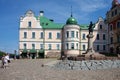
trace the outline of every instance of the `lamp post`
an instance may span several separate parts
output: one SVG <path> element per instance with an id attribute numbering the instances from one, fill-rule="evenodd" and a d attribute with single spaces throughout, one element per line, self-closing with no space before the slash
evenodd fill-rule
<path id="1" fill-rule="evenodd" d="M 16 52 L 18 51 L 14 50 L 14 55 L 15 53 L 14 58 L 15 60 L 16 58 Z"/>

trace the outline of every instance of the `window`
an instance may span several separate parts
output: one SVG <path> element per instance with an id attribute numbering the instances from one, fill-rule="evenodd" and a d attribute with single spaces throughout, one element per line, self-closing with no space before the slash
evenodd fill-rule
<path id="1" fill-rule="evenodd" d="M 87 46 L 83 45 L 83 49 L 85 52 L 86 47 Z"/>
<path id="2" fill-rule="evenodd" d="M 110 43 L 113 43 L 113 37 L 110 38 Z"/>
<path id="3" fill-rule="evenodd" d="M 78 30 L 76 33 L 76 38 L 78 38 Z"/>
<path id="4" fill-rule="evenodd" d="M 115 15 L 117 15 L 117 8 L 115 11 Z"/>
<path id="5" fill-rule="evenodd" d="M 51 44 L 48 44 L 48 49 L 51 50 L 52 48 Z"/>
<path id="6" fill-rule="evenodd" d="M 43 35 L 44 36 L 42 31 L 40 34 L 40 38 L 43 39 Z"/>
<path id="7" fill-rule="evenodd" d="M 66 32 L 66 36 L 68 39 L 69 35 L 69 31 Z"/>
<path id="8" fill-rule="evenodd" d="M 58 51 L 59 49 L 60 51 L 60 45 L 58 44 L 56 46 Z"/>
<path id="9" fill-rule="evenodd" d="M 103 50 L 106 50 L 106 46 L 104 44 L 103 46 Z"/>
<path id="10" fill-rule="evenodd" d="M 71 38 L 74 38 L 74 31 L 71 31 Z"/>
<path id="11" fill-rule="evenodd" d="M 112 12 L 111 15 L 112 18 L 114 16 L 114 12 Z"/>
<path id="12" fill-rule="evenodd" d="M 105 34 L 103 34 L 103 40 L 106 40 Z"/>
<path id="13" fill-rule="evenodd" d="M 119 44 L 120 40 L 120 35 L 117 35 L 117 41 Z"/>
<path id="14" fill-rule="evenodd" d="M 66 48 L 68 51 L 69 48 L 69 44 L 67 42 L 66 44 Z"/>
<path id="15" fill-rule="evenodd" d="M 49 32 L 49 39 L 52 39 L 52 34 L 53 33 Z"/>
<path id="16" fill-rule="evenodd" d="M 74 49 L 74 43 L 71 43 L 71 49 Z"/>
<path id="17" fill-rule="evenodd" d="M 32 49 L 35 49 L 35 44 L 32 44 Z"/>
<path id="18" fill-rule="evenodd" d="M 31 27 L 31 21 L 28 22 L 28 27 Z"/>
<path id="19" fill-rule="evenodd" d="M 35 38 L 35 32 L 32 32 L 32 38 Z"/>
<path id="20" fill-rule="evenodd" d="M 78 49 L 78 43 L 76 43 L 76 49 Z"/>
<path id="21" fill-rule="evenodd" d="M 86 37 L 86 35 L 84 33 L 82 36 L 82 39 L 85 39 Z"/>
<path id="22" fill-rule="evenodd" d="M 110 31 L 112 31 L 112 25 L 110 25 Z"/>
<path id="23" fill-rule="evenodd" d="M 57 39 L 60 39 L 60 33 L 57 33 Z"/>
<path id="24" fill-rule="evenodd" d="M 120 28 L 120 22 L 117 22 L 117 28 Z"/>
<path id="25" fill-rule="evenodd" d="M 99 51 L 99 45 L 97 45 L 97 51 Z"/>
<path id="26" fill-rule="evenodd" d="M 97 34 L 97 40 L 99 40 L 99 34 Z"/>
<path id="27" fill-rule="evenodd" d="M 43 49 L 43 44 L 40 44 L 40 49 Z"/>
<path id="28" fill-rule="evenodd" d="M 23 44 L 24 48 L 25 50 L 26 48 L 26 43 Z"/>
<path id="29" fill-rule="evenodd" d="M 27 38 L 27 32 L 24 32 L 24 38 Z"/>
<path id="30" fill-rule="evenodd" d="M 102 29 L 102 25 L 100 25 L 100 29 Z"/>

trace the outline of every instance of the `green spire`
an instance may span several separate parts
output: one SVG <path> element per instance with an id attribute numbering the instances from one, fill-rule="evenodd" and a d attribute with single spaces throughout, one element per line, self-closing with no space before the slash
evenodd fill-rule
<path id="1" fill-rule="evenodd" d="M 77 20 L 73 17 L 72 6 L 71 7 L 71 14 L 70 18 L 67 19 L 66 24 L 72 24 L 77 25 Z"/>

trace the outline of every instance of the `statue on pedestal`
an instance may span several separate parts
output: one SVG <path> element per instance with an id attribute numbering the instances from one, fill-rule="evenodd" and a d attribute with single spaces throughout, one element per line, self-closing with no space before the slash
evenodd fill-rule
<path id="1" fill-rule="evenodd" d="M 92 33 L 93 33 L 93 25 L 94 25 L 91 20 L 88 30 L 89 28 L 89 34 Z"/>

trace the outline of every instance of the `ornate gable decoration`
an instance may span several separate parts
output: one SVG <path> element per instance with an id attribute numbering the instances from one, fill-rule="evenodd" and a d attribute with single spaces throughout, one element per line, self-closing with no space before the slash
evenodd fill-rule
<path id="1" fill-rule="evenodd" d="M 33 11 L 32 10 L 28 10 L 30 11 L 27 11 L 25 15 L 28 17 L 33 17 L 34 15 Z"/>

